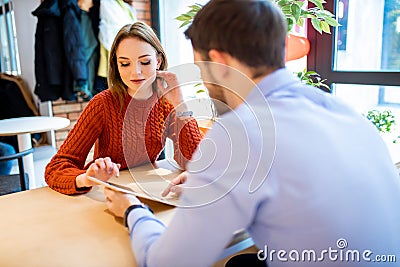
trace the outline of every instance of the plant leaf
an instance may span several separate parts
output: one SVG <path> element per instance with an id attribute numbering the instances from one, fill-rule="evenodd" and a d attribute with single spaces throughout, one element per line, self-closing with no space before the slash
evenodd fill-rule
<path id="1" fill-rule="evenodd" d="M 188 7 L 191 8 L 193 11 L 198 12 L 203 6 L 200 4 L 196 4 L 198 3 L 195 4 Z"/>
<path id="2" fill-rule="evenodd" d="M 293 19 L 289 17 L 286 18 L 288 27 L 288 32 L 290 32 L 292 30 L 294 23 Z"/>
<path id="3" fill-rule="evenodd" d="M 324 9 L 322 4 L 321 1 L 315 0 L 307 0 L 312 3 L 321 10 L 323 10 Z"/>
<path id="4" fill-rule="evenodd" d="M 330 17 L 334 17 L 334 13 L 333 15 L 330 11 L 323 9 L 319 10 L 318 13 L 320 13 L 322 15 Z"/>
<path id="5" fill-rule="evenodd" d="M 335 27 L 340 25 L 337 20 L 334 19 L 334 18 L 327 16 L 329 17 L 326 17 L 324 18 L 327 23 L 331 26 Z"/>
<path id="6" fill-rule="evenodd" d="M 288 0 L 278 0 L 274 2 L 279 6 L 282 7 L 289 4 L 291 2 Z"/>
<path id="7" fill-rule="evenodd" d="M 301 9 L 304 5 L 305 3 L 305 0 L 304 2 L 302 1 L 295 1 L 296 4 L 300 6 Z"/>
<path id="8" fill-rule="evenodd" d="M 192 10 L 188 12 L 187 15 L 191 17 L 192 18 L 194 18 L 197 13 L 198 12 Z"/>
<path id="9" fill-rule="evenodd" d="M 330 34 L 331 33 L 330 31 L 330 27 L 328 23 L 324 21 L 320 21 L 322 22 L 320 23 L 322 31 Z"/>
<path id="10" fill-rule="evenodd" d="M 183 21 L 188 21 L 186 20 L 191 19 L 191 17 L 185 14 L 183 14 L 175 18 L 176 20 Z"/>
<path id="11" fill-rule="evenodd" d="M 301 12 L 301 8 L 300 6 L 296 4 L 292 4 L 290 8 L 292 16 L 293 16 L 295 21 L 297 21 L 299 19 Z"/>
<path id="12" fill-rule="evenodd" d="M 296 22 L 297 25 L 301 27 L 305 26 L 304 25 L 304 19 L 303 18 L 299 18 Z"/>
<path id="13" fill-rule="evenodd" d="M 292 15 L 291 12 L 291 6 L 289 5 L 284 5 L 286 6 L 282 6 L 281 9 L 283 13 L 287 16 L 287 15 L 291 16 Z"/>
<path id="14" fill-rule="evenodd" d="M 178 27 L 181 28 L 191 23 L 192 22 L 188 20 L 184 22 Z"/>
<path id="15" fill-rule="evenodd" d="M 309 75 L 307 76 L 312 75 L 318 75 L 318 73 L 314 71 L 308 71 L 304 73 L 306 74 L 304 75 Z"/>
<path id="16" fill-rule="evenodd" d="M 316 18 L 312 18 L 311 21 L 312 25 L 316 31 L 317 30 L 320 34 L 322 34 L 321 23 L 321 21 L 320 20 Z"/>

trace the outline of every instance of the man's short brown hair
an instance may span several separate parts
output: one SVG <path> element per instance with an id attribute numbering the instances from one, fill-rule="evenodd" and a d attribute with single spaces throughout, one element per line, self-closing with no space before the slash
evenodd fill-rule
<path id="1" fill-rule="evenodd" d="M 250 67 L 257 68 L 263 67 L 276 68 L 284 67 L 285 63 L 285 43 L 287 31 L 287 26 L 286 21 L 280 9 L 273 3 L 267 0 L 263 1 L 247 0 L 211 0 L 197 13 L 191 25 L 185 32 L 186 37 L 191 40 L 193 48 L 205 58 L 208 58 L 208 52 L 213 49 L 229 53 L 229 54 Z"/>

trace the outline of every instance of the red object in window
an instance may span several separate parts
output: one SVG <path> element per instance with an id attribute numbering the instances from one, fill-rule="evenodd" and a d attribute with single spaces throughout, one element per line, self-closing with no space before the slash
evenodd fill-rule
<path id="1" fill-rule="evenodd" d="M 308 39 L 305 37 L 300 36 L 292 34 L 289 34 L 286 39 L 286 56 L 285 60 L 288 61 L 297 59 L 301 58 L 305 56 L 309 53 L 310 48 L 310 44 Z"/>

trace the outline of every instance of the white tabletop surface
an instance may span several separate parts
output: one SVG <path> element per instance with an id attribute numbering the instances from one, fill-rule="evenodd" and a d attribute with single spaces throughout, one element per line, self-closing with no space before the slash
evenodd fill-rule
<path id="1" fill-rule="evenodd" d="M 46 131 L 61 129 L 66 127 L 70 124 L 70 120 L 66 118 L 59 117 L 37 116 L 30 117 L 25 117 L 15 118 L 0 120 L 0 136 L 5 136 L 21 134 L 26 133 L 33 133 L 48 132 Z"/>

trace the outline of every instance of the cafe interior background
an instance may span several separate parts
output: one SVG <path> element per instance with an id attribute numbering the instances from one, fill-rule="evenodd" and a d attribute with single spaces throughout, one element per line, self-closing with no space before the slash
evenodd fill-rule
<path id="1" fill-rule="evenodd" d="M 327 86 L 330 92 L 348 103 L 361 113 L 372 120 L 384 114 L 390 114 L 374 125 L 381 126 L 382 136 L 388 145 L 394 163 L 400 162 L 400 2 L 396 0 L 328 0 L 324 7 L 336 15 L 339 26 L 331 29 L 331 34 L 322 34 L 315 31 L 309 22 L 302 27 L 294 26 L 293 34 L 306 40 L 307 52 L 304 56 L 287 62 L 287 67 L 295 73 L 301 72 L 305 69 L 316 71 Z M 35 70 L 35 34 L 39 19 L 31 13 L 42 3 L 38 0 L 0 0 L 0 74 L 21 78 L 24 83 L 24 90 L 29 93 L 30 100 L 39 115 L 64 117 L 70 119 L 70 125 L 65 128 L 40 134 L 34 141 L 34 157 L 37 186 L 46 186 L 43 177 L 44 167 L 60 146 L 89 100 L 77 95 L 69 99 L 58 98 L 49 100 L 40 98 L 34 92 L 36 83 Z M 170 67 L 193 62 L 193 58 L 190 44 L 183 34 L 185 27 L 180 27 L 181 22 L 175 18 L 188 11 L 188 7 L 194 4 L 205 4 L 208 0 L 134 0 L 133 5 L 136 11 L 137 19 L 145 22 L 153 27 L 166 50 Z M 197 87 L 193 86 L 184 90 L 184 97 L 194 103 L 195 114 L 211 114 L 210 102 L 207 93 Z M 172 158 L 170 144 L 166 144 L 166 156 Z M 385 119 L 393 122 L 386 131 Z M 91 1 L 78 1 L 78 4 L 85 3 L 90 5 Z M 18 172 L 17 163 L 13 171 Z M 0 119 L 7 119 L 3 113 Z"/>

